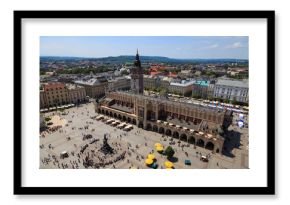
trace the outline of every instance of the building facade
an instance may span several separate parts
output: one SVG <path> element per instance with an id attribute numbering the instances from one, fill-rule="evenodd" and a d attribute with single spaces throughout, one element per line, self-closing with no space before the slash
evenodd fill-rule
<path id="1" fill-rule="evenodd" d="M 130 86 L 130 82 L 131 80 L 129 78 L 125 77 L 116 77 L 116 78 L 109 80 L 108 81 L 108 91 L 121 90 L 129 90 L 131 85 Z"/>
<path id="2" fill-rule="evenodd" d="M 146 89 L 150 89 L 163 88 L 168 90 L 170 83 L 173 79 L 169 77 L 160 76 L 144 75 L 144 88 Z"/>
<path id="3" fill-rule="evenodd" d="M 214 83 L 210 83 L 212 82 L 208 80 L 195 80 L 193 84 L 192 95 L 194 97 L 202 98 L 207 99 L 205 98 L 213 97 L 214 87 Z"/>
<path id="4" fill-rule="evenodd" d="M 225 127 L 231 120 L 231 114 L 227 113 L 228 111 L 211 108 L 202 107 L 197 105 L 177 102 L 172 101 L 160 98 L 153 98 L 148 96 L 138 95 L 126 92 L 107 92 L 105 98 L 95 104 L 95 108 L 96 112 L 110 116 L 136 125 L 144 129 L 150 130 L 174 137 L 192 144 L 213 150 L 213 152 L 221 153 L 224 141 L 222 127 Z"/>
<path id="5" fill-rule="evenodd" d="M 42 89 L 40 91 L 40 108 L 46 108 L 69 104 L 72 103 L 80 103 L 85 101 L 86 99 L 86 95 L 84 87 L 70 84 L 66 84 L 58 82 L 54 82 L 52 83 L 46 83 L 42 85 Z"/>
<path id="6" fill-rule="evenodd" d="M 168 90 L 171 94 L 172 93 L 184 96 L 188 96 L 192 95 L 193 83 L 193 82 L 189 81 L 191 82 L 185 82 L 181 81 L 183 82 L 171 82 L 168 88 Z"/>
<path id="7" fill-rule="evenodd" d="M 153 89 L 157 88 L 157 81 L 158 77 L 150 75 L 144 75 L 144 89 Z"/>
<path id="8" fill-rule="evenodd" d="M 235 101 L 244 103 L 248 103 L 249 101 L 249 95 L 248 91 L 249 91 L 248 81 L 246 80 L 237 80 L 223 79 L 219 79 L 216 84 L 214 88 L 214 97 L 219 98 L 226 99 L 230 101 Z"/>
<path id="9" fill-rule="evenodd" d="M 86 81 L 75 81 L 75 84 L 80 85 L 84 87 L 86 92 L 86 95 L 92 98 L 96 98 L 104 96 L 105 92 L 108 87 L 108 82 L 106 78 L 107 77 L 100 77 L 102 76 L 98 77 L 92 78 Z"/>
<path id="10" fill-rule="evenodd" d="M 40 108 L 47 108 L 62 105 L 67 104 L 69 103 L 68 90 L 66 88 L 64 83 L 56 82 L 52 82 L 54 83 L 49 83 L 43 84 L 43 88 L 44 89 L 40 90 Z"/>
<path id="11" fill-rule="evenodd" d="M 77 103 L 83 102 L 86 98 L 86 92 L 84 87 L 82 86 L 77 85 L 73 84 L 66 84 L 66 88 L 68 89 L 68 99 L 70 103 L 79 104 Z"/>

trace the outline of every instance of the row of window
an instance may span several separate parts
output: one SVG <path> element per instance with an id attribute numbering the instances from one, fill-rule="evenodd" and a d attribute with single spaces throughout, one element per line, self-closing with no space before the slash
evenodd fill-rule
<path id="1" fill-rule="evenodd" d="M 55 105 L 69 104 L 68 103 L 70 102 L 67 101 L 56 99 L 52 100 L 48 100 L 48 104 L 56 106 Z M 75 102 L 79 99 L 75 98 L 71 100 L 75 101 L 73 102 Z M 85 99 L 81 99 L 79 100 L 83 100 Z"/>
<path id="2" fill-rule="evenodd" d="M 220 95 L 220 96 L 217 94 L 213 95 L 216 97 L 219 97 L 225 99 L 231 99 L 231 97 L 232 96 L 228 95 L 223 96 L 225 95 Z M 246 95 L 243 95 L 243 97 L 246 97 Z M 242 99 L 244 98 L 239 98 Z M 238 98 L 237 97 L 237 99 L 238 99 Z"/>
<path id="3" fill-rule="evenodd" d="M 56 93 L 59 94 L 57 93 L 62 93 L 62 90 L 58 91 L 60 92 L 56 91 L 55 92 Z M 54 91 L 49 92 L 52 94 L 54 94 L 54 92 Z"/>
<path id="4" fill-rule="evenodd" d="M 68 95 L 64 96 L 63 96 L 55 95 L 57 96 L 52 96 L 52 99 L 56 98 L 57 99 L 60 97 L 68 97 Z M 50 99 L 50 96 L 47 96 L 48 99 Z"/>
<path id="5" fill-rule="evenodd" d="M 46 90 L 47 91 L 52 91 L 57 90 L 55 91 L 59 90 L 63 90 L 65 88 L 51 88 Z"/>
<path id="6" fill-rule="evenodd" d="M 236 88 L 223 88 L 217 87 L 216 90 L 216 92 L 220 92 L 221 91 L 223 93 L 226 91 L 229 93 L 233 91 L 233 89 L 236 94 L 239 90 L 243 93 L 247 93 L 247 89 L 243 89 L 243 90 Z"/>

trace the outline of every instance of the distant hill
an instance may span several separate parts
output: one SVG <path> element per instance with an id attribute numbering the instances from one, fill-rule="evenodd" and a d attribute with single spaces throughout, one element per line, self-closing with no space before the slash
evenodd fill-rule
<path id="1" fill-rule="evenodd" d="M 160 56 L 140 56 L 140 60 L 143 62 L 153 62 L 174 63 L 233 63 L 237 62 L 248 63 L 248 60 L 244 59 L 199 59 L 201 58 L 193 59 L 179 59 L 171 58 Z M 113 56 L 98 58 L 77 57 L 65 57 L 55 56 L 42 56 L 40 57 L 40 61 L 85 61 L 83 60 L 90 61 L 98 61 L 115 63 L 119 63 L 132 62 L 135 60 L 135 56 L 123 55 L 122 56 L 118 56 L 114 57 Z"/>

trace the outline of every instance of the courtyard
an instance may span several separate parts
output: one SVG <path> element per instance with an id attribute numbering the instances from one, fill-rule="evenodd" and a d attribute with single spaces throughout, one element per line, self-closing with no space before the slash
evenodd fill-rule
<path id="1" fill-rule="evenodd" d="M 45 131 L 40 134 L 40 169 L 81 169 L 85 168 L 132 169 L 152 169 L 145 164 L 148 154 L 153 154 L 157 165 L 157 169 L 166 169 L 164 163 L 168 160 L 166 156 L 157 152 L 155 148 L 156 143 L 162 144 L 164 148 L 171 146 L 175 152 L 174 156 L 171 160 L 175 169 L 239 169 L 248 168 L 248 127 L 240 128 L 234 123 L 230 125 L 229 130 L 226 134 L 225 149 L 223 154 L 214 154 L 209 150 L 151 131 L 144 130 L 134 125 L 130 131 L 125 131 L 102 121 L 94 119 L 98 114 L 95 111 L 93 102 L 75 107 L 67 109 L 62 112 L 58 111 L 45 113 L 43 117 L 51 117 L 50 131 Z M 115 154 L 105 154 L 100 151 L 102 147 L 104 137 L 106 135 L 108 143 L 114 150 Z M 201 156 L 207 156 L 208 162 L 201 161 Z M 97 167 L 87 165 L 90 161 L 97 165 Z M 234 114 L 233 122 L 237 121 L 238 115 Z M 185 160 L 190 160 L 190 165 L 185 165 Z M 61 153 L 66 153 L 66 157 L 61 157 Z M 87 140 L 86 136 L 91 136 Z M 247 116 L 245 116 L 245 121 L 247 120 Z"/>

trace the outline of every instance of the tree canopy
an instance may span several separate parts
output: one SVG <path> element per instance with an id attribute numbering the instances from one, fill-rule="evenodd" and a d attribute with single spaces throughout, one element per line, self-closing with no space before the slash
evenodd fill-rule
<path id="1" fill-rule="evenodd" d="M 166 154 L 167 158 L 172 158 L 174 156 L 175 152 L 171 146 L 168 146 L 165 151 L 165 156 Z"/>

